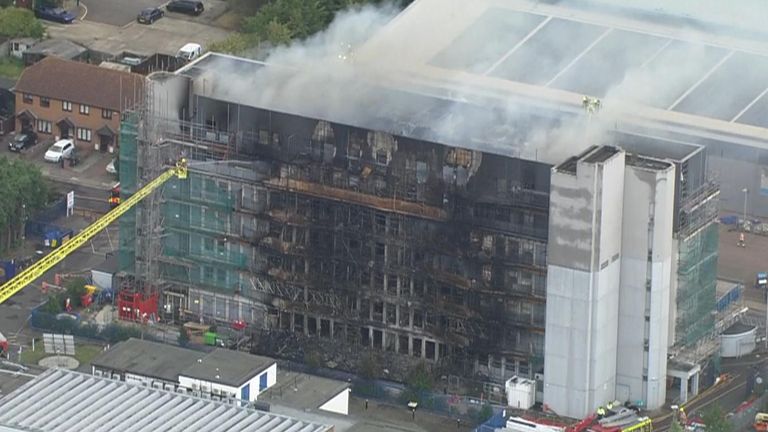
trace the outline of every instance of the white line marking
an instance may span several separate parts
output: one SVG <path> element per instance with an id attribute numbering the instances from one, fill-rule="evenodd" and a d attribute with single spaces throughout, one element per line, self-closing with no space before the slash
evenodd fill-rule
<path id="1" fill-rule="evenodd" d="M 645 68 L 645 67 L 659 56 L 674 40 L 675 39 L 670 39 L 662 46 L 648 59 L 644 62 L 642 63 L 641 68 Z"/>
<path id="2" fill-rule="evenodd" d="M 500 59 L 496 62 L 487 70 L 482 75 L 487 75 L 493 72 L 499 65 L 505 61 L 518 49 L 524 44 L 534 35 L 550 21 L 552 20 L 553 16 L 549 16 L 544 20 L 536 27 L 530 32 L 520 41 L 515 45 Z"/>
<path id="3" fill-rule="evenodd" d="M 729 121 L 732 123 L 735 122 L 747 111 L 760 99 L 767 93 L 768 93 L 768 87 L 764 90 L 756 97 L 743 109 L 733 118 Z"/>
<path id="4" fill-rule="evenodd" d="M 679 97 L 672 105 L 667 108 L 667 110 L 672 110 L 683 100 L 699 86 L 708 78 L 723 64 L 735 53 L 735 51 L 731 51 L 726 55 L 715 65 L 703 76 Z"/>
<path id="5" fill-rule="evenodd" d="M 549 87 L 551 85 L 577 62 L 601 41 L 611 33 L 615 29 L 611 28 L 608 28 L 575 58 L 567 65 L 556 74 L 550 81 L 545 84 L 545 87 Z"/>

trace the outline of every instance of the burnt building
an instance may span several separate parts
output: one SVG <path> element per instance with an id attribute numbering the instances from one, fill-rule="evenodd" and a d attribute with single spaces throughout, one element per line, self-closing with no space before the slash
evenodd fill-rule
<path id="1" fill-rule="evenodd" d="M 121 223 L 121 269 L 156 282 L 168 319 L 186 319 L 190 315 L 214 322 L 248 321 L 264 351 L 294 345 L 300 354 L 316 343 L 327 360 L 352 369 L 366 346 L 400 359 L 417 359 L 460 368 L 462 374 L 480 373 L 498 381 L 515 374 L 532 375 L 543 369 L 546 263 L 550 165 L 488 150 L 470 141 L 463 147 L 414 138 L 419 133 L 395 134 L 393 124 L 370 125 L 345 123 L 345 118 L 320 118 L 251 105 L 216 88 L 214 73 L 236 61 L 240 68 L 261 68 L 259 63 L 212 54 L 176 74 L 152 74 L 147 105 L 125 119 L 121 128 L 121 186 L 128 194 L 163 170 L 164 164 L 182 155 L 189 159 L 190 179 L 173 181 L 158 195 Z"/>

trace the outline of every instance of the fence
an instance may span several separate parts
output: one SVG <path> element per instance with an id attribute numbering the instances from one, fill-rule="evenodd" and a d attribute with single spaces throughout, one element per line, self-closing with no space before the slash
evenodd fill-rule
<path id="1" fill-rule="evenodd" d="M 47 229 L 53 227 L 52 222 L 61 217 L 66 216 L 66 197 L 62 197 L 49 206 L 38 213 L 30 220 L 27 221 L 25 225 L 25 237 L 41 237 Z"/>

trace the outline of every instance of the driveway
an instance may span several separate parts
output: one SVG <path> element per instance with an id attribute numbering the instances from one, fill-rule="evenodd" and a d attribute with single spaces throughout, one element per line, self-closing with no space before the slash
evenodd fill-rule
<path id="1" fill-rule="evenodd" d="M 68 39 L 81 44 L 92 50 L 113 55 L 117 55 L 126 51 L 141 55 L 151 55 L 157 53 L 175 55 L 180 47 L 189 42 L 198 42 L 204 47 L 211 42 L 227 38 L 229 31 L 200 23 L 166 17 L 151 25 L 141 25 L 134 21 L 123 27 L 89 21 L 87 17 L 85 21 L 80 21 L 70 25 L 49 24 L 47 28 L 50 37 Z"/>
<path id="2" fill-rule="evenodd" d="M 133 0 L 129 1 L 111 0 L 81 0 L 81 4 L 87 8 L 87 13 L 83 19 L 116 26 L 123 26 L 136 20 L 137 15 L 142 9 L 152 7 L 158 7 L 166 3 L 166 0 Z"/>
<path id="3" fill-rule="evenodd" d="M 144 8 L 159 7 L 164 10 L 168 0 L 133 0 L 129 1 L 121 0 L 81 0 L 80 4 L 85 6 L 87 10 L 84 20 L 122 27 L 135 22 L 138 13 Z M 226 11 L 227 7 L 225 2 L 221 0 L 203 0 L 205 11 L 200 17 L 189 17 L 182 14 L 168 13 L 168 16 L 189 21 L 205 23 L 209 23 Z"/>

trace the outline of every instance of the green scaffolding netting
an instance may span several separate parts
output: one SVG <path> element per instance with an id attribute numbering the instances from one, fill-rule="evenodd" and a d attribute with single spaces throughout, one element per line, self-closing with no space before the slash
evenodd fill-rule
<path id="1" fill-rule="evenodd" d="M 678 268 L 676 339 L 677 343 L 685 345 L 693 344 L 712 331 L 714 327 L 714 316 L 711 312 L 715 309 L 716 299 L 717 267 L 718 256 L 717 251 L 719 234 L 717 225 L 713 224 L 680 243 Z"/>
<path id="2" fill-rule="evenodd" d="M 207 286 L 221 292 L 233 292 L 241 286 L 242 280 L 241 271 L 246 270 L 251 260 L 240 243 L 228 240 L 235 224 L 233 210 L 235 199 L 227 185 L 205 177 L 202 173 L 191 172 L 187 180 L 171 180 L 164 190 L 164 198 L 161 211 L 165 234 L 162 241 L 162 252 L 164 259 L 160 269 L 163 278 L 181 283 Z"/>
<path id="3" fill-rule="evenodd" d="M 119 134 L 119 165 L 121 196 L 123 200 L 135 192 L 137 187 L 138 119 L 136 113 L 128 113 L 121 122 Z M 131 209 L 122 216 L 119 221 L 119 247 L 118 262 L 119 270 L 131 274 L 135 273 L 136 243 L 136 209 Z"/>

